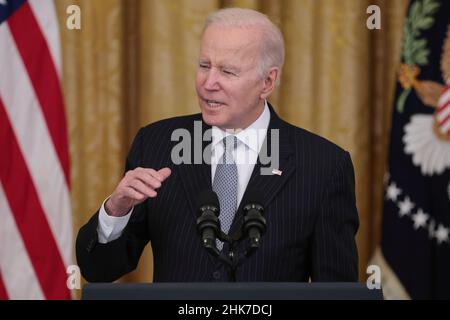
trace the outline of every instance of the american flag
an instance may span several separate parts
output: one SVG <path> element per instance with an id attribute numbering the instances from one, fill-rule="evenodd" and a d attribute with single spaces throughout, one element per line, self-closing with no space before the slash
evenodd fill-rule
<path id="1" fill-rule="evenodd" d="M 409 6 L 403 30 L 402 53 L 402 66 L 397 84 L 395 105 L 392 118 L 391 139 L 389 150 L 389 172 L 386 176 L 386 188 L 383 217 L 381 247 L 373 261 L 381 266 L 383 291 L 387 299 L 450 299 L 450 137 L 448 117 L 449 113 L 450 45 L 450 0 L 411 0 Z"/>
<path id="2" fill-rule="evenodd" d="M 61 73 L 61 60 L 58 24 L 53 0 L 0 0 L 0 299 L 63 299 L 70 298 L 70 292 L 66 284 L 67 277 L 66 268 L 72 262 L 72 227 L 69 191 L 70 185 L 68 143 L 64 105 L 60 83 Z"/>

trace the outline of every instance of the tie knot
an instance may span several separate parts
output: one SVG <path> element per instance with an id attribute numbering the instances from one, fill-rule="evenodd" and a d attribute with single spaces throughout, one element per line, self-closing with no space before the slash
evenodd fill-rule
<path id="1" fill-rule="evenodd" d="M 237 139 L 235 135 L 229 135 L 223 139 L 223 141 L 225 152 L 230 152 L 236 149 L 237 145 Z"/>

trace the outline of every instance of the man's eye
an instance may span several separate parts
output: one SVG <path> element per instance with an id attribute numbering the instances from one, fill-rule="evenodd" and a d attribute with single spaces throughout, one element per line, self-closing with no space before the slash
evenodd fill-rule
<path id="1" fill-rule="evenodd" d="M 205 64 L 199 64 L 199 67 L 203 69 L 208 69 L 209 67 L 209 65 Z"/>
<path id="2" fill-rule="evenodd" d="M 224 69 L 223 71 L 222 69 L 222 72 L 228 75 L 236 76 L 237 74 L 235 72 L 228 70 Z"/>

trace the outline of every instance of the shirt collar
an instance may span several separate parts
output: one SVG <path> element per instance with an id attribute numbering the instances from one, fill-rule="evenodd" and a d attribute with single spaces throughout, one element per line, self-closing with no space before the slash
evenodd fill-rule
<path id="1" fill-rule="evenodd" d="M 270 120 L 270 111 L 268 107 L 267 100 L 265 100 L 264 109 L 261 115 L 249 126 L 245 129 L 236 134 L 238 141 L 243 143 L 251 149 L 258 153 L 262 145 L 266 135 Z M 212 130 L 212 149 L 227 136 L 231 134 L 213 125 Z"/>

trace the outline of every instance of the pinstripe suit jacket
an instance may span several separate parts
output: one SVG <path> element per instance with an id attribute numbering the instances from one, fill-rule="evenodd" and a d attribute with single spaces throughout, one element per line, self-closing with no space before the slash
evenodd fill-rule
<path id="1" fill-rule="evenodd" d="M 263 195 L 267 227 L 261 246 L 237 271 L 237 281 L 269 281 L 273 282 L 314 281 L 358 281 L 358 259 L 355 237 L 359 224 L 355 200 L 353 167 L 348 153 L 325 139 L 289 124 L 280 119 L 270 106 L 271 114 L 269 129 L 279 129 L 280 175 L 260 175 L 261 161 L 256 164 L 247 188 L 257 188 Z M 196 195 L 205 188 L 211 189 L 211 167 L 206 164 L 188 164 L 174 165 L 171 160 L 171 149 L 177 142 L 170 141 L 173 129 L 184 128 L 193 134 L 195 121 L 201 121 L 201 114 L 159 121 L 141 129 L 136 136 L 126 162 L 126 170 L 142 167 L 158 168 L 171 167 L 172 174 L 158 191 L 158 196 L 135 207 L 128 224 L 120 238 L 107 244 L 98 243 L 97 227 L 98 223 L 98 212 L 79 231 L 76 243 L 77 260 L 83 276 L 89 281 L 112 281 L 131 271 L 136 267 L 144 246 L 151 241 L 154 257 L 154 281 L 190 282 L 207 281 L 228 281 L 228 274 L 224 267 L 206 252 L 196 231 Z M 242 212 L 239 208 L 229 233 L 238 232 L 242 224 Z M 202 123 L 203 131 L 209 127 Z M 269 153 L 272 146 L 268 143 Z M 241 245 L 237 250 L 244 250 Z"/>

